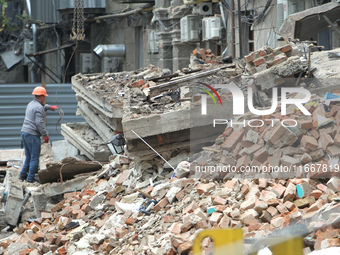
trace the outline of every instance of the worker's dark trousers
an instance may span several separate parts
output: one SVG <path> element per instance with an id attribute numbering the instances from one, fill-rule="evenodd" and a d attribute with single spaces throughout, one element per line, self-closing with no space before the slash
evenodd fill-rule
<path id="1" fill-rule="evenodd" d="M 25 151 L 26 160 L 22 169 L 19 178 L 24 180 L 27 176 L 27 180 L 33 180 L 37 171 L 39 164 L 39 158 L 41 147 L 41 145 L 40 136 L 38 136 L 30 134 L 23 132 L 21 132 L 21 136 Z"/>

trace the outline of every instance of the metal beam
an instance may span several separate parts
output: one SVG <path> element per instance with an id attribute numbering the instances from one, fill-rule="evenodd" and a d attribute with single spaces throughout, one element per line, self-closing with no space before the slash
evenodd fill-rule
<path id="1" fill-rule="evenodd" d="M 325 20 L 331 27 L 336 33 L 338 33 L 339 36 L 340 34 L 340 29 L 332 23 L 330 19 L 324 14 L 322 16 Z"/>

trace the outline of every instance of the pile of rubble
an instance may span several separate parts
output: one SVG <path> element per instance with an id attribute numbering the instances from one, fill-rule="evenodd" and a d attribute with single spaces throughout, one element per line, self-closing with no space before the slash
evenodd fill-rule
<path id="1" fill-rule="evenodd" d="M 81 191 L 65 193 L 62 200 L 53 206 L 49 211 L 41 212 L 41 218 L 28 221 L 18 227 L 15 235 L 0 242 L 3 254 L 91 254 L 95 252 L 102 254 L 185 254 L 189 251 L 196 236 L 202 229 L 213 228 L 242 228 L 245 238 L 261 239 L 282 228 L 300 223 L 305 225 L 304 231 L 297 233 L 305 238 L 305 243 L 309 246 L 306 251 L 340 245 L 338 237 L 340 227 L 339 178 L 333 177 L 326 183 L 309 179 L 235 179 L 223 181 L 181 177 L 189 174 L 188 164 L 184 162 L 176 169 L 176 177 L 173 172 L 161 175 L 154 172 L 140 176 L 135 168 L 135 164 L 124 156 L 117 156 L 110 164 L 104 165 L 102 170 L 95 176 L 88 177 Z M 211 242 L 205 239 L 203 247 L 205 254 L 211 250 Z M 46 183 L 37 189 L 42 190 L 46 187 Z"/>
<path id="2" fill-rule="evenodd" d="M 130 72 L 85 75 L 81 74 L 72 77 L 72 87 L 77 94 L 78 108 L 78 113 L 83 116 L 89 127 L 84 124 L 62 124 L 62 133 L 67 140 L 86 155 L 89 159 L 99 161 L 107 161 L 110 153 L 115 154 L 116 148 L 112 147 L 100 146 L 109 141 L 115 134 L 124 134 L 127 146 L 127 151 L 135 157 L 144 158 L 153 157 L 153 152 L 147 149 L 146 145 L 141 141 L 135 133 L 142 137 L 153 147 L 158 147 L 159 153 L 174 152 L 179 149 L 188 149 L 190 140 L 189 132 L 190 126 L 186 120 L 189 116 L 191 96 L 189 94 L 189 88 L 199 79 L 209 79 L 209 75 L 216 75 L 215 81 L 224 82 L 229 77 L 239 75 L 242 71 L 233 64 L 226 64 L 222 61 L 213 69 L 211 64 L 197 65 L 191 68 L 184 68 L 172 74 L 170 70 L 158 68 L 151 65 L 146 68 Z M 85 130 L 80 133 L 90 133 L 92 128 L 99 138 L 96 144 L 91 140 L 91 136 L 81 137 L 77 134 L 79 130 Z M 154 128 L 150 130 L 150 122 Z M 183 137 L 174 142 L 179 136 Z M 211 53 L 211 58 L 216 58 Z"/>
<path id="3" fill-rule="evenodd" d="M 338 128 L 340 124 L 340 104 L 333 104 L 327 106 L 322 98 L 316 96 L 304 106 L 313 115 L 305 115 L 294 105 L 287 107 L 287 115 L 282 115 L 280 106 L 273 114 L 259 117 L 256 119 L 249 114 L 242 117 L 229 123 L 233 128 L 229 126 L 216 140 L 214 145 L 204 148 L 202 155 L 195 160 L 192 165 L 199 167 L 203 164 L 207 164 L 224 167 L 229 166 L 234 166 L 233 171 L 229 170 L 225 170 L 223 174 L 230 178 L 235 177 L 240 171 L 240 169 L 248 169 L 250 166 L 264 177 L 267 169 L 275 169 L 281 166 L 286 166 L 289 171 L 283 172 L 279 172 L 279 176 L 287 178 L 297 177 L 329 177 L 336 175 L 340 172 L 339 164 L 340 150 L 340 136 Z M 238 177 L 253 177 L 253 173 L 250 172 L 249 176 L 243 175 Z"/>
<path id="4" fill-rule="evenodd" d="M 21 186 L 10 181 L 17 178 L 18 170 L 12 169 L 7 171 L 6 177 L 12 188 L 7 196 L 7 210 L 14 210 L 9 217 L 12 226 L 22 219 L 13 236 L 0 240 L 1 254 L 186 254 L 191 250 L 195 238 L 203 229 L 220 228 L 242 228 L 245 239 L 254 241 L 288 234 L 304 237 L 305 252 L 339 246 L 340 198 L 339 166 L 340 148 L 340 113 L 339 94 L 326 94 L 324 99 L 317 95 L 323 94 L 326 87 L 302 78 L 307 69 L 306 62 L 291 44 L 274 49 L 266 47 L 245 57 L 247 74 L 243 74 L 238 65 L 221 63 L 221 59 L 204 50 L 196 50 L 192 56 L 205 62 L 194 61 L 192 66 L 172 74 L 166 70 L 151 66 L 138 71 L 115 74 L 77 75 L 72 79 L 73 87 L 77 94 L 78 111 L 88 123 L 79 125 L 63 124 L 62 131 L 67 140 L 92 160 L 109 161 L 108 164 L 78 161 L 68 158 L 59 163 L 49 164 L 40 174 L 44 184 L 37 186 Z M 307 116 L 294 106 L 287 107 L 287 115 L 281 115 L 279 107 L 273 114 L 254 118 L 252 114 L 246 114 L 232 121 L 239 123 L 232 126 L 221 126 L 223 130 L 212 145 L 204 147 L 202 151 L 189 158 L 190 138 L 190 107 L 201 102 L 188 89 L 199 85 L 198 81 L 208 84 L 234 84 L 241 89 L 251 86 L 255 91 L 256 106 L 269 107 L 270 88 L 287 84 L 287 77 L 292 78 L 289 82 L 309 86 L 314 94 L 311 101 L 303 106 L 313 115 Z M 124 133 L 129 154 L 112 156 L 117 148 L 112 147 L 106 148 L 104 142 L 119 133 Z M 175 169 L 171 168 L 141 141 L 139 135 L 161 154 Z M 203 254 L 209 254 L 213 250 L 210 238 L 202 242 Z M 226 104 L 233 102 L 230 93 L 221 89 L 220 94 Z M 243 248 L 248 251 L 254 248 L 247 241 Z M 290 98 L 299 98 L 300 94 L 289 94 Z M 207 127 L 207 122 L 200 118 L 200 124 Z M 36 219 L 29 218 L 33 210 Z M 21 208 L 15 209 L 16 205 L 21 203 Z M 297 229 L 288 228 L 297 225 Z"/>

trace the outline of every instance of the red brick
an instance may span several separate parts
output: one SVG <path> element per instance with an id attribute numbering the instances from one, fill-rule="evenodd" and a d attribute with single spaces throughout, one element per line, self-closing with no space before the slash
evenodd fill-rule
<path id="1" fill-rule="evenodd" d="M 318 144 L 315 138 L 311 136 L 304 135 L 301 140 L 301 145 L 305 148 L 311 151 L 316 150 L 318 148 Z"/>
<path id="2" fill-rule="evenodd" d="M 311 192 L 311 196 L 315 197 L 315 199 L 319 199 L 321 197 L 322 193 L 322 191 L 320 190 L 314 190 Z"/>
<path id="3" fill-rule="evenodd" d="M 82 196 L 84 196 L 88 195 L 92 197 L 92 196 L 96 195 L 96 192 L 94 190 L 86 189 L 85 189 L 82 194 Z"/>
<path id="4" fill-rule="evenodd" d="M 28 255 L 32 250 L 33 249 L 28 249 L 30 248 L 19 251 L 19 255 Z"/>
<path id="5" fill-rule="evenodd" d="M 181 201 L 182 199 L 185 195 L 185 193 L 186 189 L 183 189 L 177 193 L 176 196 L 177 201 Z"/>
<path id="6" fill-rule="evenodd" d="M 266 63 L 265 59 L 263 57 L 259 57 L 261 58 L 257 58 L 256 60 L 253 60 L 253 62 L 256 67 Z"/>
<path id="7" fill-rule="evenodd" d="M 202 47 L 199 51 L 200 54 L 202 59 L 205 60 L 206 58 L 206 56 L 205 51 Z"/>
<path id="8" fill-rule="evenodd" d="M 115 202 L 118 200 L 116 198 L 112 198 L 108 201 L 108 205 L 115 206 Z"/>
<path id="9" fill-rule="evenodd" d="M 193 224 L 189 221 L 185 221 L 181 226 L 181 232 L 184 233 L 190 230 L 193 226 Z"/>
<path id="10" fill-rule="evenodd" d="M 57 251 L 59 255 L 63 255 L 67 254 L 67 252 L 65 248 L 65 246 L 62 246 L 58 248 Z"/>
<path id="11" fill-rule="evenodd" d="M 173 234 L 177 235 L 181 233 L 181 228 L 183 224 L 181 223 L 173 223 L 171 227 L 170 226 L 171 231 L 169 231 Z"/>
<path id="12" fill-rule="evenodd" d="M 47 212 L 41 212 L 41 217 L 43 222 L 44 221 L 47 219 L 52 219 L 52 214 Z"/>
<path id="13" fill-rule="evenodd" d="M 272 198 L 267 201 L 268 206 L 276 207 L 276 206 L 280 204 L 281 200 L 280 202 L 280 199 Z"/>
<path id="14" fill-rule="evenodd" d="M 271 65 L 275 65 L 282 62 L 287 60 L 287 55 L 286 57 L 283 53 L 281 56 L 281 54 L 277 56 L 274 58 L 274 59 L 271 63 Z"/>
<path id="15" fill-rule="evenodd" d="M 328 187 L 320 183 L 319 185 L 318 183 L 316 187 L 323 192 L 326 192 L 328 188 Z"/>
<path id="16" fill-rule="evenodd" d="M 311 162 L 312 162 L 313 159 L 312 158 L 310 155 L 311 154 L 305 153 L 301 156 L 300 160 L 303 164 L 307 164 Z"/>
<path id="17" fill-rule="evenodd" d="M 243 185 L 242 183 L 241 189 L 241 193 L 244 195 L 248 194 L 248 193 L 250 190 L 250 188 L 248 184 L 244 183 Z"/>
<path id="18" fill-rule="evenodd" d="M 185 214 L 194 212 L 199 206 L 198 205 L 194 200 L 191 204 L 184 209 L 183 210 L 183 215 Z"/>
<path id="19" fill-rule="evenodd" d="M 214 198 L 213 201 L 213 205 L 225 205 L 227 202 L 228 201 L 218 196 Z"/>
<path id="20" fill-rule="evenodd" d="M 56 241 L 58 236 L 56 235 L 58 234 L 53 233 L 49 236 L 48 240 L 51 244 L 55 244 L 55 240 Z"/>
<path id="21" fill-rule="evenodd" d="M 213 190 L 215 190 L 216 186 L 215 183 L 208 183 L 206 184 L 201 184 L 196 187 L 197 192 L 201 195 Z"/>
<path id="22" fill-rule="evenodd" d="M 108 200 L 116 196 L 117 195 L 115 191 L 116 190 L 114 190 L 110 191 L 106 196 L 107 201 Z"/>
<path id="23" fill-rule="evenodd" d="M 62 245 L 63 245 L 63 241 L 65 238 L 65 236 L 61 234 L 60 233 L 57 237 L 56 241 L 55 239 L 55 244 L 59 246 L 58 247 Z"/>
<path id="24" fill-rule="evenodd" d="M 272 191 L 277 194 L 278 199 L 279 198 L 282 198 L 285 193 L 286 189 L 287 188 L 280 184 L 274 184 L 273 188 L 272 186 Z"/>
<path id="25" fill-rule="evenodd" d="M 81 207 L 81 211 L 82 210 L 86 213 L 87 213 L 93 209 L 88 205 L 90 204 L 85 204 Z"/>
<path id="26" fill-rule="evenodd" d="M 322 200 L 319 200 L 317 201 L 308 208 L 306 212 L 309 213 L 307 212 L 311 212 L 319 210 L 324 204 Z"/>
<path id="27" fill-rule="evenodd" d="M 325 249 L 331 247 L 340 247 L 340 239 L 338 238 L 327 238 L 329 239 L 325 239 L 322 243 L 321 245 L 322 247 L 320 248 Z"/>
<path id="28" fill-rule="evenodd" d="M 144 80 L 140 79 L 142 80 L 139 80 L 135 82 L 134 81 L 131 85 L 131 87 L 140 87 L 144 85 Z"/>
<path id="29" fill-rule="evenodd" d="M 205 229 L 209 227 L 209 226 L 206 220 L 202 220 L 198 222 L 195 227 L 198 229 Z"/>
<path id="30" fill-rule="evenodd" d="M 251 160 L 250 156 L 246 155 L 245 155 L 241 157 L 237 160 L 236 169 L 237 170 L 238 170 L 242 167 L 244 167 L 250 165 L 251 161 Z"/>
<path id="31" fill-rule="evenodd" d="M 335 146 L 340 147 L 340 134 L 337 134 L 334 138 L 334 142 Z"/>
<path id="32" fill-rule="evenodd" d="M 123 229 L 121 228 L 116 228 L 116 233 L 115 231 L 116 236 L 120 237 L 118 238 L 123 238 L 125 235 L 129 233 L 128 229 L 124 228 Z"/>
<path id="33" fill-rule="evenodd" d="M 118 178 L 117 182 L 116 180 L 116 185 L 120 186 L 121 185 L 127 180 L 130 175 L 131 171 L 129 170 L 124 170 L 120 175 Z"/>
<path id="34" fill-rule="evenodd" d="M 125 224 L 130 225 L 132 225 L 135 221 L 135 219 L 133 218 L 127 218 L 125 222 Z"/>
<path id="35" fill-rule="evenodd" d="M 269 155 L 266 148 L 262 148 L 255 153 L 254 154 L 254 158 L 258 161 L 262 163 L 264 163 L 267 159 Z"/>
<path id="36" fill-rule="evenodd" d="M 288 45 L 282 46 L 279 50 L 284 53 L 285 53 L 292 50 L 292 46 L 290 44 L 286 44 Z"/>
<path id="37" fill-rule="evenodd" d="M 327 147 L 334 144 L 334 141 L 330 135 L 325 133 L 321 133 L 320 135 L 319 142 L 320 142 L 323 149 L 325 152 L 327 149 Z"/>
<path id="38" fill-rule="evenodd" d="M 268 184 L 268 180 L 266 179 L 262 178 L 260 179 L 259 180 L 259 188 L 261 189 L 265 189 L 266 188 Z"/>
<path id="39" fill-rule="evenodd" d="M 225 228 L 224 229 L 229 227 L 230 225 L 231 218 L 225 215 L 221 218 L 221 219 L 219 223 L 219 227 L 221 228 Z"/>
<path id="40" fill-rule="evenodd" d="M 239 184 L 238 185 L 238 181 L 234 180 L 229 180 L 225 183 L 224 187 L 226 188 L 233 189 L 233 190 L 237 188 Z"/>
<path id="41" fill-rule="evenodd" d="M 185 242 L 179 245 L 177 249 L 177 252 L 180 254 L 185 254 L 191 249 L 192 243 L 188 241 L 186 242 Z"/>
<path id="42" fill-rule="evenodd" d="M 313 129 L 313 122 L 311 118 L 310 119 L 302 120 L 298 121 L 298 122 L 301 126 L 301 128 L 306 129 Z"/>
<path id="43" fill-rule="evenodd" d="M 319 139 L 320 135 L 318 131 L 314 130 L 312 130 L 309 132 L 315 139 Z"/>
<path id="44" fill-rule="evenodd" d="M 36 232 L 38 233 L 33 234 L 31 238 L 30 239 L 36 242 L 39 242 L 44 240 L 44 234 L 41 232 Z"/>
<path id="45" fill-rule="evenodd" d="M 244 133 L 243 131 L 233 131 L 226 140 L 226 141 L 221 144 L 222 149 L 227 150 L 231 150 L 235 148 L 237 144 L 241 141 Z"/>
<path id="46" fill-rule="evenodd" d="M 278 214 L 278 211 L 275 207 L 271 206 L 269 208 L 268 206 L 267 212 L 270 213 L 271 216 L 273 217 Z"/>
<path id="47" fill-rule="evenodd" d="M 169 215 L 165 215 L 163 219 L 164 219 L 164 223 L 170 223 L 175 221 L 175 217 Z"/>
<path id="48" fill-rule="evenodd" d="M 256 54 L 255 52 L 251 53 L 249 55 L 245 56 L 245 61 L 249 63 L 249 62 L 253 61 Z"/>
<path id="49" fill-rule="evenodd" d="M 212 225 L 216 223 L 218 224 L 223 215 L 222 213 L 214 212 L 213 212 L 209 219 L 210 224 Z"/>
<path id="50" fill-rule="evenodd" d="M 161 199 L 154 207 L 155 212 L 156 211 L 160 211 L 162 209 L 168 204 L 168 199 L 166 198 Z"/>
<path id="51" fill-rule="evenodd" d="M 288 209 L 282 204 L 280 204 L 276 206 L 276 209 L 282 214 L 284 214 L 289 213 Z"/>
<path id="52" fill-rule="evenodd" d="M 283 202 L 290 201 L 294 201 L 296 197 L 296 187 L 293 183 L 289 183 L 284 194 L 283 198 Z"/>
<path id="53" fill-rule="evenodd" d="M 263 50 L 261 50 L 257 53 L 261 56 L 265 56 L 266 54 L 267 53 Z"/>
<path id="54" fill-rule="evenodd" d="M 333 146 L 329 146 L 327 149 L 327 152 L 330 156 L 335 157 L 339 157 L 340 155 L 340 147 L 339 147 L 332 145 Z"/>
<path id="55" fill-rule="evenodd" d="M 269 132 L 271 132 L 269 138 L 270 143 L 274 145 L 287 131 L 286 128 L 281 125 L 282 124 L 278 124 Z"/>
<path id="56" fill-rule="evenodd" d="M 192 185 L 194 185 L 195 181 L 192 179 L 185 179 L 187 180 L 182 180 L 181 183 L 181 187 L 184 188 L 185 188 L 191 184 Z"/>

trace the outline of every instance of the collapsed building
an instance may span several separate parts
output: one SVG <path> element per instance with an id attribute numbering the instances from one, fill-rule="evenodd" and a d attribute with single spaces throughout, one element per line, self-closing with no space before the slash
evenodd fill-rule
<path id="1" fill-rule="evenodd" d="M 223 14 L 226 5 L 217 3 L 156 2 L 151 25 L 135 19 L 142 14 L 151 19 L 144 7 L 96 17 L 96 21 L 115 21 L 110 25 L 116 31 L 108 34 L 113 45 L 102 48 L 119 55 L 117 65 L 133 71 L 112 72 L 112 68 L 104 72 L 87 74 L 83 73 L 72 76 L 72 86 L 77 96 L 78 112 L 87 123 L 62 123 L 62 134 L 81 154 L 82 159 L 66 158 L 59 162 L 53 162 L 50 147 L 44 145 L 39 174 L 41 185 L 19 183 L 17 166 L 11 161 L 5 161 L 8 165 L 0 192 L 2 199 L 1 221 L 13 227 L 13 235 L 0 240 L 1 254 L 190 254 L 194 248 L 196 238 L 207 229 L 229 228 L 242 230 L 243 241 L 240 253 L 257 251 L 271 244 L 265 243 L 275 237 L 282 241 L 288 235 L 302 238 L 305 253 L 325 249 L 325 253 L 339 246 L 339 160 L 340 154 L 339 119 L 339 50 L 312 52 L 321 48 L 312 41 L 287 40 L 277 45 L 276 33 L 258 21 L 274 17 L 268 15 L 275 5 L 278 10 L 286 4 L 294 10 L 294 1 L 258 2 L 263 10 L 259 13 L 254 12 L 250 2 L 244 3 L 241 9 L 248 18 L 242 22 L 249 38 L 241 46 L 242 38 L 232 31 L 215 29 L 216 21 L 230 22 Z M 280 106 L 270 102 L 274 96 L 301 100 L 301 94 L 294 90 L 275 95 L 275 90 L 302 87 L 311 92 L 311 101 L 303 105 L 312 115 L 306 117 L 297 105 L 288 105 L 285 116 L 280 113 Z M 200 247 L 205 255 L 214 251 L 213 240 L 205 238 Z M 339 9 L 337 3 L 330 3 L 322 7 L 333 23 L 332 11 Z M 204 49 L 198 44 L 199 22 L 204 23 Z M 272 109 L 271 113 L 258 117 L 253 115 L 251 105 L 262 111 Z M 255 37 L 272 42 L 259 48 L 250 31 L 257 32 Z M 210 87 L 215 88 L 222 109 L 214 96 L 207 98 Z M 243 96 L 236 104 L 232 88 L 241 91 Z M 215 129 L 210 127 L 215 116 L 224 118 Z M 148 38 L 153 38 L 148 45 L 143 42 L 150 26 L 157 27 L 147 33 Z M 128 37 L 133 37 L 135 42 L 121 46 Z M 223 38 L 234 38 L 230 49 Z M 227 52 L 235 56 L 246 56 L 239 60 L 229 58 Z M 207 117 L 203 116 L 203 99 L 206 103 Z M 298 13 L 294 21 L 305 22 Z M 93 32 L 100 23 L 91 23 Z M 111 58 L 104 55 L 103 66 Z M 114 142 L 124 136 L 124 144 Z M 136 33 L 130 32 L 132 22 Z M 296 10 L 303 7 L 296 2 Z M 150 50 L 148 59 L 143 54 Z"/>
<path id="2" fill-rule="evenodd" d="M 13 226 L 21 219 L 13 235 L 0 241 L 0 247 L 8 254 L 76 254 L 97 252 L 101 254 L 187 254 L 193 246 L 196 237 L 203 229 L 218 228 L 242 228 L 245 243 L 242 249 L 248 252 L 258 249 L 253 242 L 287 235 L 287 231 L 294 236 L 302 236 L 306 252 L 339 246 L 339 183 L 338 172 L 340 149 L 338 129 L 339 119 L 338 64 L 340 60 L 338 50 L 312 53 L 311 59 L 305 57 L 305 44 L 289 44 L 276 48 L 264 47 L 233 64 L 223 62 L 222 57 L 214 56 L 210 50 L 193 49 L 191 66 L 170 74 L 164 69 L 151 66 L 132 72 L 92 74 L 88 75 L 80 74 L 73 77 L 73 89 L 77 92 L 78 111 L 87 122 L 83 124 L 63 124 L 62 131 L 66 139 L 93 161 L 80 161 L 69 157 L 55 164 L 43 156 L 45 163 L 38 175 L 44 184 L 38 186 L 17 183 L 18 170 L 13 168 L 7 170 L 4 192 L 8 192 L 6 196 L 6 208 L 22 203 L 21 207 L 3 219 Z M 313 115 L 302 117 L 301 109 L 293 105 L 288 107 L 286 116 L 281 115 L 279 106 L 272 113 L 262 117 L 256 117 L 255 121 L 263 123 L 254 128 L 223 125 L 212 133 L 207 133 L 204 127 L 210 125 L 209 120 L 196 122 L 192 110 L 201 111 L 202 90 L 197 88 L 202 84 L 233 84 L 240 88 L 253 87 L 254 104 L 262 110 L 272 107 L 269 103 L 273 87 L 298 86 L 308 88 L 312 95 L 310 102 L 304 105 Z M 105 143 L 118 134 L 124 134 L 126 141 L 125 155 L 110 156 L 123 148 Z M 218 89 L 219 94 L 229 111 L 226 119 L 232 119 L 233 99 L 229 90 Z M 202 149 L 190 148 L 191 134 L 198 123 L 206 136 L 199 135 L 197 144 L 205 145 Z M 298 125 L 293 128 L 270 119 L 295 120 Z M 205 253 L 213 252 L 211 240 L 205 238 L 202 248 Z M 279 166 L 297 170 L 284 175 L 272 170 Z M 234 120 L 240 124 L 244 118 L 255 118 L 244 109 L 245 113 Z M 208 102 L 208 112 L 212 109 L 219 114 L 211 98 Z M 206 167 L 211 165 L 227 169 L 220 172 Z M 160 154 L 162 158 L 141 140 L 138 135 Z M 298 93 L 288 93 L 289 98 L 299 98 Z M 248 167 L 256 172 L 241 172 Z M 103 165 L 98 161 L 110 161 Z M 298 229 L 289 229 L 296 224 Z M 228 166 L 236 168 L 227 170 Z"/>

